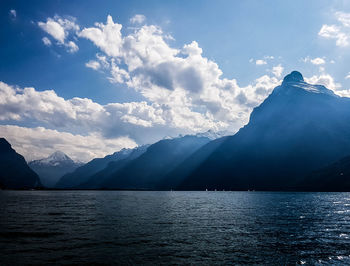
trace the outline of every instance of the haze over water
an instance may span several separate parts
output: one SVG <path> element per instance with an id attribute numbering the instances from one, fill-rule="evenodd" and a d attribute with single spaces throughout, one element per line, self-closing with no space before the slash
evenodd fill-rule
<path id="1" fill-rule="evenodd" d="M 79 263 L 162 264 L 227 264 L 248 263 L 273 264 L 317 263 L 342 264 L 350 263 L 350 193 L 289 193 L 267 192 L 148 192 L 116 191 L 0 191 L 0 228 L 1 262 L 6 265 L 16 264 Z"/>

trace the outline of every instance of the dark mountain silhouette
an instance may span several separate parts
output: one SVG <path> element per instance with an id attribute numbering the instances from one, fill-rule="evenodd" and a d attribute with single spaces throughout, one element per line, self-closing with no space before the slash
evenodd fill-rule
<path id="1" fill-rule="evenodd" d="M 51 188 L 55 186 L 55 185 L 62 176 L 73 171 L 83 164 L 75 162 L 69 157 L 61 151 L 56 151 L 48 157 L 43 159 L 31 161 L 28 165 L 32 169 L 38 174 L 42 183 L 46 187 Z"/>
<path id="2" fill-rule="evenodd" d="M 250 189 L 269 190 L 287 190 L 300 189 L 300 184 L 309 173 L 345 156 L 350 153 L 350 99 L 337 96 L 330 90 L 320 85 L 311 85 L 305 82 L 299 72 L 294 71 L 284 78 L 282 85 L 275 88 L 269 97 L 258 107 L 253 110 L 248 124 L 240 129 L 238 133 L 223 140 L 205 160 L 197 159 L 212 143 L 208 144 L 200 149 L 190 160 L 200 162 L 200 165 L 185 174 L 183 181 L 177 188 L 187 190 L 224 189 L 246 190 Z"/>
<path id="3" fill-rule="evenodd" d="M 221 137 L 223 138 L 216 139 L 212 141 L 200 149 L 198 149 L 194 152 L 185 160 L 168 173 L 157 185 L 157 189 L 163 189 L 161 190 L 172 188 L 176 188 L 183 182 L 185 177 L 186 177 L 193 171 L 198 167 L 211 155 L 213 151 L 225 141 L 228 137 Z"/>
<path id="4" fill-rule="evenodd" d="M 174 169 L 199 148 L 208 143 L 210 139 L 206 137 L 190 136 L 181 137 L 172 139 L 164 139 L 148 147 L 147 151 L 137 158 L 129 162 L 121 167 L 116 171 L 105 178 L 106 181 L 102 183 L 100 188 L 136 189 L 153 189 L 158 188 L 158 184 L 164 181 L 165 176 Z M 162 187 L 169 188 L 171 184 L 163 184 Z"/>
<path id="5" fill-rule="evenodd" d="M 128 157 L 132 151 L 132 149 L 123 149 L 120 151 L 116 152 L 111 155 L 108 155 L 103 158 L 96 158 L 82 166 L 77 168 L 74 172 L 66 174 L 60 178 L 55 187 L 58 188 L 73 188 L 78 186 L 83 183 L 87 182 L 93 175 L 102 170 L 111 162 L 120 160 L 124 159 Z"/>
<path id="6" fill-rule="evenodd" d="M 79 185 L 80 186 L 77 187 L 86 189 L 87 188 L 91 189 L 98 188 L 102 187 L 107 180 L 119 170 L 128 164 L 128 163 L 137 158 L 147 151 L 149 145 L 143 145 L 132 150 L 128 156 L 126 158 L 114 161 L 109 162 L 107 166 L 107 167 L 91 176 L 86 182 Z"/>
<path id="7" fill-rule="evenodd" d="M 323 168 L 313 172 L 301 183 L 301 189 L 308 191 L 350 191 L 350 156 L 347 156 L 338 161 L 331 164 Z"/>
<path id="8" fill-rule="evenodd" d="M 23 189 L 36 188 L 43 187 L 38 176 L 34 171 L 29 168 L 23 156 L 17 153 L 16 152 L 7 141 L 6 139 L 0 137 L 0 188 L 13 189 Z"/>

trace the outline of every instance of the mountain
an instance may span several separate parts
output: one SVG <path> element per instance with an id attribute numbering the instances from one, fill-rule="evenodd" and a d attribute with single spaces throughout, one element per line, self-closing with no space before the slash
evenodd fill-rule
<path id="1" fill-rule="evenodd" d="M 263 190 L 291 190 L 300 189 L 300 184 L 305 183 L 305 179 L 309 173 L 343 157 L 350 153 L 350 99 L 337 96 L 332 91 L 321 85 L 312 85 L 305 82 L 301 73 L 294 71 L 285 77 L 282 84 L 274 89 L 267 99 L 259 106 L 254 109 L 250 117 L 249 123 L 238 131 L 235 135 L 216 141 L 221 143 L 203 160 L 200 156 L 212 143 L 202 147 L 194 156 L 187 159 L 183 164 L 192 164 L 189 160 L 197 161 L 197 166 L 184 173 L 183 180 L 178 189 L 188 190 L 217 189 L 223 189 L 246 190 L 250 189 Z"/>
<path id="2" fill-rule="evenodd" d="M 16 152 L 7 141 L 6 139 L 0 137 L 0 188 L 15 189 L 23 189 L 43 187 L 38 176 L 34 171 L 29 168 L 23 156 L 17 153 Z"/>
<path id="3" fill-rule="evenodd" d="M 226 139 L 226 137 L 221 137 L 223 138 L 216 139 L 203 146 L 203 148 L 198 149 L 188 156 L 186 160 L 177 165 L 177 166 L 164 176 L 163 180 L 158 183 L 156 187 L 158 189 L 177 188 L 191 172 L 198 167 L 210 156 L 213 151 L 223 143 Z"/>
<path id="4" fill-rule="evenodd" d="M 105 177 L 105 182 L 102 183 L 100 188 L 136 189 L 157 189 L 162 182 L 162 188 L 171 189 L 171 184 L 164 183 L 164 179 L 167 175 L 170 172 L 180 164 L 194 152 L 211 140 L 207 137 L 187 136 L 182 137 L 171 139 L 164 139 L 148 147 L 147 151 L 137 158 L 129 162 L 121 167 L 113 173 L 109 173 L 109 176 Z"/>
<path id="5" fill-rule="evenodd" d="M 131 161 L 136 159 L 144 153 L 145 153 L 150 145 L 144 145 L 134 149 L 130 152 L 128 156 L 123 159 L 118 160 L 109 162 L 107 166 L 105 168 L 91 176 L 90 177 L 86 182 L 81 184 L 78 186 L 79 188 L 90 189 L 99 188 L 103 187 L 103 185 L 110 177 L 112 175 L 125 166 Z"/>
<path id="6" fill-rule="evenodd" d="M 212 130 L 208 130 L 208 131 L 200 133 L 195 134 L 196 137 L 205 137 L 211 139 L 209 140 L 213 140 L 224 137 L 225 136 L 230 135 L 232 135 L 225 131 L 222 131 L 216 132 Z"/>
<path id="7" fill-rule="evenodd" d="M 333 163 L 329 164 L 329 165 L 311 173 L 302 183 L 300 187 L 304 190 L 310 191 L 350 191 L 350 156 L 347 156 Z"/>
<path id="8" fill-rule="evenodd" d="M 201 137 L 208 138 L 211 140 L 217 139 L 225 136 L 230 135 L 227 131 L 214 131 L 210 129 L 210 130 L 203 132 L 197 133 L 191 136 Z M 162 139 L 175 139 L 185 137 L 183 136 L 185 135 L 181 134 L 176 137 L 173 137 L 167 136 Z"/>
<path id="9" fill-rule="evenodd" d="M 131 149 L 123 149 L 120 151 L 116 152 L 111 155 L 108 155 L 103 158 L 96 158 L 82 166 L 77 168 L 74 172 L 63 175 L 54 187 L 58 188 L 72 188 L 77 187 L 82 184 L 88 181 L 93 175 L 102 170 L 111 162 L 114 161 L 122 160 L 128 157 L 133 150 Z"/>
<path id="10" fill-rule="evenodd" d="M 69 157 L 61 151 L 57 151 L 46 158 L 29 162 L 29 167 L 36 172 L 39 176 L 43 185 L 50 188 L 55 186 L 55 185 L 60 178 L 61 177 L 66 174 L 72 172 L 77 168 L 83 164 L 75 162 Z"/>

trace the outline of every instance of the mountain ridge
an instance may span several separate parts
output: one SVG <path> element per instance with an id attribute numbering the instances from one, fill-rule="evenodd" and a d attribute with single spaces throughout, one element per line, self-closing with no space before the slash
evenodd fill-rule
<path id="1" fill-rule="evenodd" d="M 0 188 L 9 189 L 22 189 L 43 188 L 39 177 L 34 171 L 30 169 L 25 160 L 23 156 L 19 154 L 13 149 L 8 141 L 4 138 L 0 138 Z"/>
<path id="2" fill-rule="evenodd" d="M 103 185 L 103 188 L 134 189 L 153 189 L 157 188 L 158 183 L 162 181 L 165 175 L 173 169 L 195 151 L 200 147 L 209 142 L 210 138 L 187 135 L 180 138 L 162 140 L 150 145 L 146 152 L 139 157 L 132 161 L 109 177 Z"/>
<path id="3" fill-rule="evenodd" d="M 77 168 L 74 172 L 63 175 L 58 181 L 55 185 L 56 188 L 73 188 L 78 186 L 88 181 L 90 177 L 107 167 L 108 163 L 114 161 L 121 160 L 127 157 L 131 153 L 133 149 L 126 149 L 124 148 L 119 151 L 101 158 L 97 158 L 93 159 L 84 165 Z"/>

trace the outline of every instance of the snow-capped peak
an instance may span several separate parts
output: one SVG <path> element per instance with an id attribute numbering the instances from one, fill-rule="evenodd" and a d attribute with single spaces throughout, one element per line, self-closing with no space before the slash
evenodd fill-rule
<path id="1" fill-rule="evenodd" d="M 129 155 L 133 150 L 134 149 L 124 148 L 118 151 L 113 153 L 112 155 L 107 155 L 109 156 L 118 157 L 122 156 L 123 157 Z"/>
<path id="2" fill-rule="evenodd" d="M 210 129 L 211 130 L 209 130 L 205 132 L 198 133 L 194 136 L 201 137 L 205 137 L 210 139 L 213 140 L 230 134 L 227 133 L 227 132 L 220 131 L 222 132 L 216 132 Z"/>
<path id="3" fill-rule="evenodd" d="M 301 73 L 297 71 L 294 71 L 284 77 L 283 81 L 282 86 L 276 87 L 277 91 L 291 91 L 296 88 L 305 90 L 306 91 L 313 93 L 324 94 L 330 95 L 335 97 L 339 97 L 333 91 L 326 88 L 325 86 L 321 85 L 316 85 L 310 84 L 304 81 L 304 79 Z"/>
<path id="4" fill-rule="evenodd" d="M 70 158 L 64 153 L 60 151 L 57 151 L 55 152 L 48 157 L 47 159 L 54 161 L 70 160 Z"/>
<path id="5" fill-rule="evenodd" d="M 182 138 L 188 136 L 194 136 L 199 138 L 202 137 L 208 138 L 211 140 L 212 140 L 226 136 L 235 134 L 227 131 L 215 131 L 210 129 L 207 131 L 194 134 L 187 134 L 189 135 L 179 134 L 179 135 L 175 137 L 167 136 L 163 137 L 162 141 L 163 140 L 175 139 Z"/>
<path id="6" fill-rule="evenodd" d="M 36 164 L 51 165 L 55 166 L 60 164 L 63 163 L 69 162 L 70 163 L 74 163 L 74 161 L 68 156 L 64 153 L 60 151 L 56 151 L 48 157 L 43 159 L 33 161 L 32 163 Z"/>

